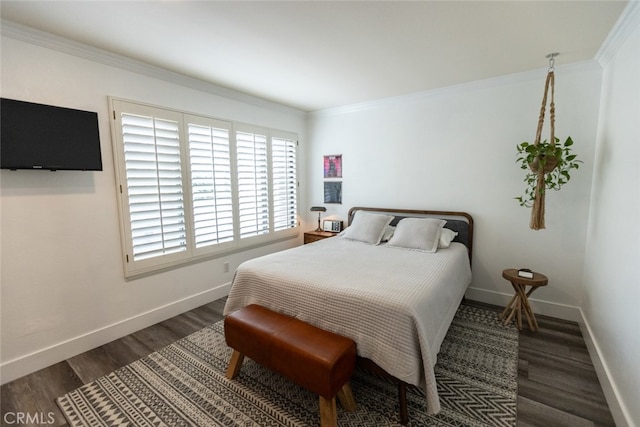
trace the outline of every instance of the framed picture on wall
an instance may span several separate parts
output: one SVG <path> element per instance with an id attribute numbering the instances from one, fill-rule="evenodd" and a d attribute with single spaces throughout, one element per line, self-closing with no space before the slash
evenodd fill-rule
<path id="1" fill-rule="evenodd" d="M 324 178 L 342 178 L 342 155 L 324 155 Z"/>
<path id="2" fill-rule="evenodd" d="M 324 183 L 324 203 L 331 203 L 342 204 L 342 181 L 328 181 Z"/>

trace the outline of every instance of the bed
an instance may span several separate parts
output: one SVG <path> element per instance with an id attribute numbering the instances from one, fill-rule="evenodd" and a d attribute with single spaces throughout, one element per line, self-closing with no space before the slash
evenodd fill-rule
<path id="1" fill-rule="evenodd" d="M 409 384 L 421 387 L 425 391 L 427 411 L 436 414 L 440 409 L 434 372 L 438 351 L 471 279 L 471 260 L 473 237 L 473 219 L 468 213 L 456 212 L 355 207 L 349 211 L 348 226 L 339 236 L 246 261 L 236 271 L 224 311 L 225 315 L 253 303 L 293 316 L 319 327 L 355 339 L 361 365 L 390 377 L 399 384 L 401 421 L 407 423 L 405 386 Z"/>

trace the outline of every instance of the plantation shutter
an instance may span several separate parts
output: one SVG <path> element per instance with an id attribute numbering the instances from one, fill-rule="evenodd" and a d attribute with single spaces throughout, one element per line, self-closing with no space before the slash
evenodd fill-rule
<path id="1" fill-rule="evenodd" d="M 249 248 L 295 237 L 300 233 L 297 212 L 297 134 L 217 118 L 110 97 L 114 160 L 116 175 L 124 273 L 127 279 Z"/>
<path id="2" fill-rule="evenodd" d="M 232 178 L 230 147 L 230 125 L 220 121 L 218 126 L 211 126 L 189 123 L 188 128 L 189 152 L 191 172 L 191 181 L 195 243 L 196 249 L 234 240 L 233 217 Z"/>
<path id="3" fill-rule="evenodd" d="M 269 187 L 267 142 L 266 131 L 264 134 L 251 132 L 240 131 L 236 133 L 236 151 L 238 194 L 239 228 L 240 239 L 269 233 Z"/>
<path id="4" fill-rule="evenodd" d="M 283 230 L 289 228 L 293 228 L 297 226 L 297 175 L 296 171 L 297 161 L 296 151 L 297 149 L 297 141 L 292 138 L 274 137 L 271 138 L 272 164 L 273 209 L 274 225 L 274 231 Z"/>
<path id="5" fill-rule="evenodd" d="M 179 122 L 156 117 L 122 113 L 121 117 L 130 223 L 134 261 L 187 250 L 186 231 L 182 181 L 182 170 L 180 154 Z"/>

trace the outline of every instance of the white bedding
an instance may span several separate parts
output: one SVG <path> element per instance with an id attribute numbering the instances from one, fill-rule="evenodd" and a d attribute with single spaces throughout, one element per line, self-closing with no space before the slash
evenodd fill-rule
<path id="1" fill-rule="evenodd" d="M 392 375 L 408 383 L 423 387 L 427 397 L 427 411 L 435 414 L 440 408 L 433 368 L 442 342 L 464 293 L 471 280 L 471 271 L 466 246 L 453 242 L 450 247 L 430 253 L 370 244 L 335 237 L 247 261 L 238 268 L 224 310 L 225 315 L 247 305 L 254 303 L 288 314 L 327 330 L 352 338 L 357 344 L 358 354 L 373 361 Z"/>

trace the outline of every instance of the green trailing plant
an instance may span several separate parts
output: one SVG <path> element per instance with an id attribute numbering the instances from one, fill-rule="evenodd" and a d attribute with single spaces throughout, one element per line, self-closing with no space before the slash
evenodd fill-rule
<path id="1" fill-rule="evenodd" d="M 570 180 L 571 176 L 570 174 L 573 169 L 578 169 L 582 161 L 577 159 L 577 155 L 571 153 L 571 148 L 573 144 L 571 137 L 568 137 L 562 145 L 559 138 L 555 138 L 555 144 L 552 144 L 545 140 L 537 145 L 526 142 L 517 145 L 517 158 L 516 162 L 520 165 L 521 169 L 528 171 L 524 179 L 526 186 L 524 195 L 515 198 L 521 206 L 528 207 L 532 207 L 536 197 L 536 189 L 538 181 L 540 168 L 544 169 L 544 186 L 539 190 L 543 196 L 546 189 L 557 191 Z"/>

